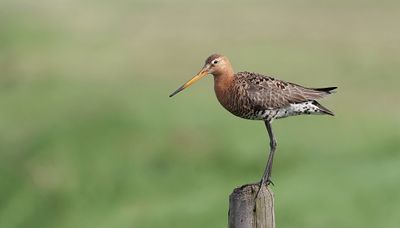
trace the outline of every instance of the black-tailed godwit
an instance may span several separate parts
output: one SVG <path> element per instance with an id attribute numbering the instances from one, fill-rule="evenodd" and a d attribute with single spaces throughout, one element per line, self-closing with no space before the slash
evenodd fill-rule
<path id="1" fill-rule="evenodd" d="M 277 144 L 271 126 L 271 122 L 275 119 L 304 114 L 322 114 L 335 115 L 331 111 L 319 104 L 316 100 L 324 97 L 332 93 L 337 87 L 317 88 L 309 88 L 296 84 L 276 79 L 272 77 L 262 75 L 257 73 L 245 72 L 234 73 L 233 69 L 227 57 L 217 54 L 213 54 L 206 59 L 205 64 L 199 73 L 183 85 L 170 95 L 171 97 L 209 74 L 214 75 L 214 88 L 217 99 L 224 108 L 236 116 L 247 119 L 264 121 L 270 140 L 270 151 L 265 169 L 259 186 L 258 195 L 262 186 L 266 183 L 268 185 L 272 183 L 271 178 L 273 159 Z"/>

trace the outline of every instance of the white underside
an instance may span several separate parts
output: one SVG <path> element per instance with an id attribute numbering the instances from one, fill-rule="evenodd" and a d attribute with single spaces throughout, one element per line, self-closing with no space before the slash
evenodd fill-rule
<path id="1" fill-rule="evenodd" d="M 269 120 L 282 118 L 290 116 L 305 114 L 322 114 L 319 108 L 310 101 L 294 104 L 290 104 L 290 105 L 280 109 L 272 109 L 262 110 L 256 113 L 256 119 L 262 120 L 269 119 Z"/>

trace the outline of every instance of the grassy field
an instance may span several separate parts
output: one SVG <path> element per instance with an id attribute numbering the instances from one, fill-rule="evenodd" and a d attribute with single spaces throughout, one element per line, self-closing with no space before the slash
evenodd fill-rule
<path id="1" fill-rule="evenodd" d="M 267 74 L 312 87 L 339 86 L 338 93 L 320 102 L 337 113 L 335 117 L 305 116 L 276 121 L 273 125 L 278 144 L 273 176 L 276 202 L 276 227 L 379 227 L 398 227 L 400 207 L 400 93 L 398 88 L 400 68 L 400 1 L 287 1 L 264 3 L 260 1 L 124 1 L 64 0 L 14 1 L 8 0 L 0 2 L 0 227 L 56 227 L 60 228 L 79 227 L 227 227 L 228 196 L 235 186 L 260 180 L 267 156 L 268 138 L 262 122 L 241 120 L 229 114 L 217 103 L 212 86 L 212 78 L 207 78 L 172 99 L 167 95 L 198 72 L 208 54 L 218 52 L 227 55 L 237 71 L 248 70 Z"/>

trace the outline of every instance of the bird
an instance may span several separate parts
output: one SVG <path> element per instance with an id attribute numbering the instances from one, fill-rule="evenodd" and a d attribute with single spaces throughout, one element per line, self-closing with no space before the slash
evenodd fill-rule
<path id="1" fill-rule="evenodd" d="M 271 177 L 273 161 L 277 145 L 276 139 L 272 130 L 272 125 L 273 120 L 299 115 L 308 114 L 318 114 L 334 116 L 334 113 L 317 102 L 317 100 L 335 92 L 336 87 L 314 88 L 305 87 L 300 85 L 257 73 L 246 71 L 235 73 L 229 60 L 226 56 L 219 54 L 212 54 L 206 59 L 203 67 L 195 76 L 168 96 L 171 97 L 192 85 L 192 84 L 208 75 L 213 75 L 214 81 L 214 90 L 218 101 L 225 109 L 234 115 L 245 119 L 256 120 L 260 120 L 264 122 L 269 138 L 270 149 L 267 162 L 257 191 L 256 198 L 259 196 L 260 191 L 263 186 L 273 184 Z"/>

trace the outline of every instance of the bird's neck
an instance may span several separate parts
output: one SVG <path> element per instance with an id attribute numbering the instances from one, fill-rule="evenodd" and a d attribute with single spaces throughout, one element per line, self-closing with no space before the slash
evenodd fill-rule
<path id="1" fill-rule="evenodd" d="M 230 73 L 225 72 L 224 74 L 220 74 L 214 75 L 214 88 L 216 96 L 221 105 L 227 109 L 227 110 L 231 110 L 230 103 L 231 98 L 230 98 L 232 94 L 231 93 L 234 81 L 234 74 L 232 70 Z"/>
<path id="2" fill-rule="evenodd" d="M 219 91 L 221 92 L 224 91 L 228 90 L 231 86 L 233 82 L 234 78 L 234 75 L 233 70 L 229 70 L 231 71 L 226 71 L 222 73 L 218 74 L 214 74 L 214 87 L 216 92 Z"/>

